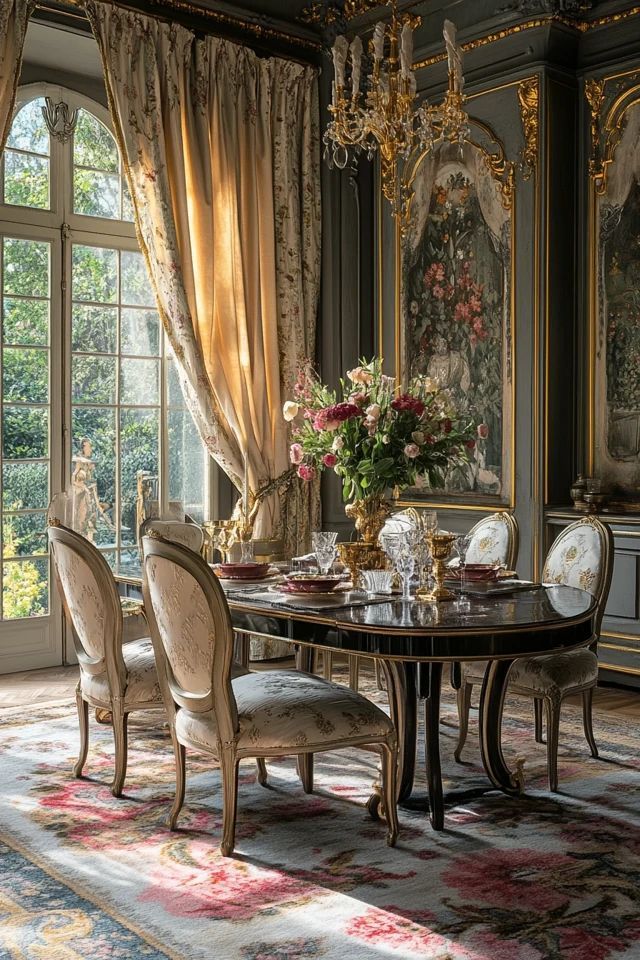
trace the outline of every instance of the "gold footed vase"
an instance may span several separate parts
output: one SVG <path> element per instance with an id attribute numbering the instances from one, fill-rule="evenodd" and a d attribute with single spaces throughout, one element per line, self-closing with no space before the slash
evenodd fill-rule
<path id="1" fill-rule="evenodd" d="M 350 570 L 354 587 L 360 586 L 360 571 L 386 568 L 387 560 L 386 553 L 377 545 L 378 537 L 391 510 L 383 497 L 371 496 L 346 505 L 344 510 L 348 518 L 353 519 L 359 539 L 352 542 L 338 543 L 339 558 Z"/>
<path id="2" fill-rule="evenodd" d="M 444 586 L 443 582 L 445 578 L 446 562 L 450 555 L 452 546 L 457 538 L 457 534 L 440 532 L 427 535 L 427 540 L 432 553 L 434 587 L 430 590 L 422 588 L 416 592 L 416 599 L 425 602 L 440 602 L 455 599 L 455 594 Z"/>

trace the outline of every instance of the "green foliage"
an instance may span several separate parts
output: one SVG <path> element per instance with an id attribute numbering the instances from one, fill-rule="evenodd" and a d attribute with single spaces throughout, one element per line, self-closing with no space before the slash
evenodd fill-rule
<path id="1" fill-rule="evenodd" d="M 118 254 L 116 250 L 99 247 L 74 244 L 72 254 L 73 286 L 73 301 L 90 301 L 98 303 L 113 303 L 117 302 L 118 282 Z"/>
<path id="2" fill-rule="evenodd" d="M 48 345 L 49 335 L 49 304 L 47 300 L 21 300 L 5 297 L 3 313 L 3 340 L 4 344 L 41 345 Z"/>
<path id="3" fill-rule="evenodd" d="M 50 202 L 49 191 L 49 159 L 27 154 L 20 154 L 8 149 L 5 153 L 4 202 L 13 205 L 17 205 L 40 209 L 49 209 Z"/>
<path id="4" fill-rule="evenodd" d="M 3 564 L 3 582 L 2 615 L 4 619 L 17 619 L 46 614 L 48 603 L 48 560 L 39 561 L 16 561 Z M 3 524 L 3 560 L 19 555 L 19 539 L 16 533 L 14 520 L 4 517 Z"/>
<path id="5" fill-rule="evenodd" d="M 3 243 L 3 293 L 8 294 L 15 294 L 21 296 L 47 298 L 49 294 L 49 266 L 50 244 L 46 242 L 11 238 L 4 238 Z"/>
<path id="6" fill-rule="evenodd" d="M 116 357 L 86 356 L 80 356 L 74 355 L 72 359 L 72 399 L 74 403 L 114 404 L 116 396 Z"/>
<path id="7" fill-rule="evenodd" d="M 3 463 L 2 468 L 2 506 L 4 510 L 15 511 L 26 509 L 40 508 L 46 509 L 49 499 L 49 469 L 46 463 L 28 463 Z"/>
<path id="8" fill-rule="evenodd" d="M 44 96 L 30 101 L 21 108 L 14 118 L 7 141 L 8 147 L 40 154 L 48 155 L 50 151 L 50 136 L 42 112 L 45 105 Z"/>
<path id="9" fill-rule="evenodd" d="M 74 165 L 91 168 L 102 171 L 117 173 L 119 169 L 119 156 L 116 143 L 110 131 L 94 116 L 84 109 L 80 108 L 74 133 L 73 154 Z"/>
<path id="10" fill-rule="evenodd" d="M 2 427 L 3 441 L 3 458 L 12 460 L 27 459 L 42 459 L 48 457 L 48 410 L 41 408 L 4 406 L 2 413 L 3 419 Z"/>
<path id="11" fill-rule="evenodd" d="M 25 349 L 17 348 L 4 348 L 3 353 L 3 363 L 2 380 L 3 398 L 5 402 L 47 403 L 49 390 L 49 350 L 40 348 Z"/>

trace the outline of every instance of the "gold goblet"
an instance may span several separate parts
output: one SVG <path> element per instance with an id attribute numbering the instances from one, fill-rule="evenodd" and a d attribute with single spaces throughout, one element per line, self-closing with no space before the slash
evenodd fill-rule
<path id="1" fill-rule="evenodd" d="M 430 547 L 433 563 L 433 573 L 434 585 L 431 591 L 419 590 L 416 595 L 416 599 L 427 602 L 440 602 L 454 599 L 455 595 L 452 591 L 443 586 L 445 575 L 445 562 L 449 558 L 452 546 L 457 538 L 455 533 L 435 532 L 428 535 L 427 540 Z"/>
<path id="2" fill-rule="evenodd" d="M 350 570 L 354 589 L 361 588 L 361 571 L 376 569 L 385 569 L 387 560 L 385 552 L 375 544 L 359 541 L 338 543 L 337 546 L 340 559 Z"/>

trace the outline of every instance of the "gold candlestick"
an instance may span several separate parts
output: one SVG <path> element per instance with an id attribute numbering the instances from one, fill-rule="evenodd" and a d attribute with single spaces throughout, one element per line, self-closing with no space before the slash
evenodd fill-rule
<path id="1" fill-rule="evenodd" d="M 416 599 L 426 602 L 439 602 L 454 599 L 455 595 L 452 591 L 444 587 L 443 583 L 445 575 L 445 562 L 449 558 L 452 546 L 457 538 L 457 534 L 441 532 L 429 534 L 427 538 L 431 551 L 433 562 L 433 571 L 434 587 L 429 591 L 423 588 L 417 591 Z"/>

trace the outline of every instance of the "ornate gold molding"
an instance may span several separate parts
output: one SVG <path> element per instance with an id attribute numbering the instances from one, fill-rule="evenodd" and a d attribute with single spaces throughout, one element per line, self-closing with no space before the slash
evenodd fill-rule
<path id="1" fill-rule="evenodd" d="M 607 80 L 591 78 L 586 81 L 584 90 L 590 113 L 590 152 L 588 164 L 589 174 L 594 180 L 600 180 L 604 172 L 600 154 L 600 116 L 604 100 L 604 90 Z"/>
<path id="2" fill-rule="evenodd" d="M 539 123 L 540 91 L 539 76 L 535 75 L 524 80 L 518 84 L 517 93 L 525 142 L 522 152 L 522 167 L 524 179 L 529 179 L 537 170 L 539 142 Z"/>
<path id="3" fill-rule="evenodd" d="M 502 39 L 521 33 L 555 23 L 561 24 L 580 33 L 585 33 L 593 29 L 615 23 L 622 22 L 640 14 L 640 5 L 636 5 L 629 10 L 587 21 L 580 21 L 558 15 L 550 15 L 525 21 L 461 44 L 463 51 L 468 52 Z M 424 68 L 446 60 L 446 53 L 440 53 L 414 63 L 414 70 Z"/>
<path id="4" fill-rule="evenodd" d="M 120 2 L 115 4 L 138 13 L 168 19 L 172 11 L 178 12 L 217 24 L 227 26 L 241 33 L 251 34 L 256 39 L 273 40 L 286 43 L 318 54 L 322 48 L 320 42 L 245 19 L 183 0 L 159 0 L 151 12 L 145 9 L 126 2 Z M 60 5 L 76 9 L 83 9 L 82 0 L 56 0 Z M 47 9 L 46 0 L 40 2 L 36 1 L 36 8 Z"/>
<path id="5" fill-rule="evenodd" d="M 300 12 L 298 19 L 307 23 L 317 23 L 325 26 L 338 21 L 348 21 L 377 7 L 381 6 L 380 0 L 346 0 L 342 6 L 335 3 L 326 4 L 319 0 L 311 0 Z"/>

